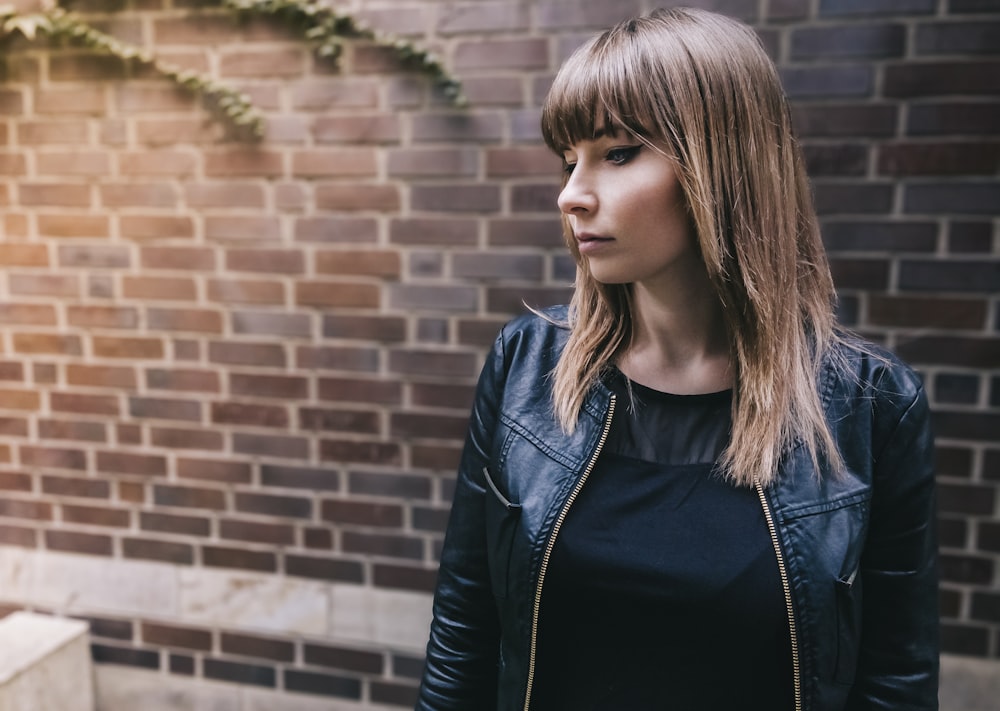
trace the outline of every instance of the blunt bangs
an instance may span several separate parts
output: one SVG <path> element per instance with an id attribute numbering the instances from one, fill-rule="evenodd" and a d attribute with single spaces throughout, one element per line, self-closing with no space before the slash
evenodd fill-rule
<path id="1" fill-rule="evenodd" d="M 541 122 L 542 134 L 547 145 L 560 156 L 567 148 L 584 140 L 591 140 L 603 134 L 625 132 L 646 143 L 653 143 L 658 137 L 654 128 L 658 123 L 653 105 L 654 93 L 641 86 L 640 78 L 649 74 L 648 62 L 643 62 L 642 50 L 634 32 L 616 33 L 609 31 L 579 48 L 566 62 L 556 77 L 543 105 Z M 624 52 L 619 45 L 624 43 L 635 45 Z"/>

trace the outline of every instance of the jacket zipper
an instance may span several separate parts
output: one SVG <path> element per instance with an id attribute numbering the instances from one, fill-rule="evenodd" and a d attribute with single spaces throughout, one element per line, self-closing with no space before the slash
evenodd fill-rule
<path id="1" fill-rule="evenodd" d="M 537 632 L 542 588 L 548 564 L 556 539 L 570 507 L 571 507 L 593 469 L 607 439 L 615 409 L 616 397 L 612 394 L 603 428 L 596 447 L 587 465 L 556 519 L 541 561 L 533 605 L 527 683 L 523 707 L 524 711 L 529 711 L 536 661 Z"/>
<path id="2" fill-rule="evenodd" d="M 790 586 L 784 559 L 772 513 L 760 482 L 754 482 L 761 503 L 776 556 L 784 594 L 790 634 L 793 674 L 794 711 L 802 711 L 801 676 L 796 623 Z"/>

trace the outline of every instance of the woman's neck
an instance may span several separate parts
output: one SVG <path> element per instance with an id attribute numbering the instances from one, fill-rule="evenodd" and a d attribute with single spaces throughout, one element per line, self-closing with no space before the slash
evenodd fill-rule
<path id="1" fill-rule="evenodd" d="M 730 342 L 721 305 L 707 282 L 707 274 L 703 288 L 653 291 L 643 285 L 635 284 L 632 291 L 633 319 L 633 337 L 631 343 L 619 359 L 618 368 L 633 381 L 661 391 L 679 394 L 695 394 L 725 390 L 733 386 Z"/>

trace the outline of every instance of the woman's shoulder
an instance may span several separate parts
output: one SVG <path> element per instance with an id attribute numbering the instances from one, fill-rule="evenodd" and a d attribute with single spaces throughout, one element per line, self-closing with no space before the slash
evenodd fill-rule
<path id="1" fill-rule="evenodd" d="M 569 335 L 568 308 L 564 306 L 553 306 L 542 309 L 533 309 L 508 321 L 501 329 L 496 341 L 496 347 L 505 354 L 505 360 L 532 358 L 547 360 L 558 357 Z"/>
<path id="2" fill-rule="evenodd" d="M 830 350 L 825 364 L 824 381 L 821 386 L 825 400 L 864 400 L 870 402 L 887 414 L 892 410 L 905 410 L 918 402 L 926 402 L 922 377 L 916 370 L 888 349 L 851 332 L 843 332 Z"/>

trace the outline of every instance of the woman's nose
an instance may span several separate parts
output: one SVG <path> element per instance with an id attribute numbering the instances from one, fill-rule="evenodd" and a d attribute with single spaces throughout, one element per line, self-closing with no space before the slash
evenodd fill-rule
<path id="1" fill-rule="evenodd" d="M 560 211 L 568 215 L 594 211 L 596 207 L 596 197 L 593 188 L 585 178 L 584 172 L 578 167 L 573 170 L 558 197 L 557 202 Z"/>

